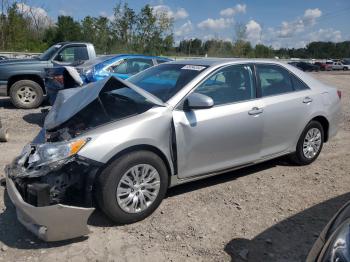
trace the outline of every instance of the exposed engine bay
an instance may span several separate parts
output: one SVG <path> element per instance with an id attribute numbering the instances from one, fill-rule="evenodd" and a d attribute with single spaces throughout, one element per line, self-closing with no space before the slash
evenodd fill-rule
<path id="1" fill-rule="evenodd" d="M 45 142 L 51 142 L 66 141 L 76 137 L 88 130 L 113 121 L 116 121 L 142 113 L 150 109 L 154 104 L 150 103 L 147 98 L 144 97 L 114 78 L 110 78 L 100 89 L 99 93 L 93 90 L 92 95 L 88 92 L 92 89 L 97 89 L 96 87 L 88 85 L 86 87 L 60 92 L 52 109 L 45 120 L 45 126 L 46 131 L 45 138 Z M 79 109 L 81 110 L 70 110 L 69 108 Z M 61 114 L 56 111 L 64 111 Z M 61 108 L 63 103 L 65 108 Z M 87 99 L 81 98 L 85 96 Z"/>

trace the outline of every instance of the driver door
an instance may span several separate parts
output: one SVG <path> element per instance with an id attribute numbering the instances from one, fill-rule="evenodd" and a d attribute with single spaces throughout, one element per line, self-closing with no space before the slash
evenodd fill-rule
<path id="1" fill-rule="evenodd" d="M 180 108 L 174 110 L 173 115 L 177 143 L 178 177 L 183 178 L 211 173 L 250 163 L 255 160 L 259 159 L 262 136 L 263 118 L 263 106 L 258 98 L 256 100 L 256 89 L 253 77 L 253 71 L 251 65 L 236 65 L 224 67 L 215 72 L 195 89 L 194 92 L 206 95 L 212 98 L 214 102 L 214 107 L 207 109 L 199 109 L 191 110 Z"/>

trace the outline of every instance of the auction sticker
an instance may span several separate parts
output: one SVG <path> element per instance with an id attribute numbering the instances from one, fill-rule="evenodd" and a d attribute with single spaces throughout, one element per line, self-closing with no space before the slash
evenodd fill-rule
<path id="1" fill-rule="evenodd" d="M 191 70 L 200 71 L 206 68 L 207 67 L 195 65 L 186 65 L 180 69 L 187 70 Z"/>

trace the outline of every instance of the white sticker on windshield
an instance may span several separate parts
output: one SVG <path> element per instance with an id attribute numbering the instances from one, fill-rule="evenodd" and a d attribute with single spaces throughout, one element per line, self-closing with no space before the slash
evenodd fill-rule
<path id="1" fill-rule="evenodd" d="M 63 45 L 55 44 L 57 45 L 54 45 L 55 48 L 59 48 Z"/>
<path id="2" fill-rule="evenodd" d="M 189 70 L 201 71 L 202 70 L 206 68 L 204 66 L 192 65 L 186 65 L 180 69 Z"/>

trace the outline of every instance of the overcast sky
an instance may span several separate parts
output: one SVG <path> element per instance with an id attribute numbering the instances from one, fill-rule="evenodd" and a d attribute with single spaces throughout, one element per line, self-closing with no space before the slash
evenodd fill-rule
<path id="1" fill-rule="evenodd" d="M 245 25 L 247 38 L 253 45 L 260 43 L 271 45 L 275 48 L 286 47 L 302 47 L 311 41 L 339 41 L 350 40 L 350 0 L 290 0 L 286 1 L 276 0 L 231 1 L 227 0 L 155 0 L 149 1 L 139 0 L 126 1 L 130 7 L 138 11 L 144 4 L 150 4 L 157 11 L 164 11 L 174 18 L 174 33 L 176 42 L 195 37 L 205 40 L 215 38 L 234 40 L 235 24 L 240 23 Z M 118 1 L 114 0 L 48 0 L 27 0 L 25 4 L 38 8 L 39 12 L 46 14 L 54 20 L 60 15 L 70 15 L 79 20 L 88 15 L 93 16 L 104 16 L 111 17 L 113 13 L 113 8 Z"/>

